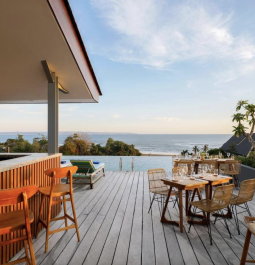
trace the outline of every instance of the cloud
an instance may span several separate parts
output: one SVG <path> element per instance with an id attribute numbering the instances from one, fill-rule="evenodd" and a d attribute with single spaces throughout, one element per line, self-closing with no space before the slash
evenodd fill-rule
<path id="1" fill-rule="evenodd" d="M 121 117 L 121 115 L 117 114 L 113 114 L 111 117 L 115 119 L 117 119 Z"/>
<path id="2" fill-rule="evenodd" d="M 181 118 L 169 117 L 156 117 L 156 120 L 160 121 L 167 122 L 179 121 L 180 119 Z"/>
<path id="3" fill-rule="evenodd" d="M 247 35 L 240 33 L 236 35 L 231 31 L 233 22 L 234 13 L 224 14 L 212 1 L 200 0 L 194 1 L 138 0 L 107 0 L 91 0 L 92 6 L 99 10 L 100 15 L 111 29 L 116 33 L 117 39 L 111 47 L 102 47 L 101 52 L 115 61 L 127 63 L 140 64 L 145 67 L 154 68 L 162 70 L 169 69 L 176 63 L 193 60 L 197 63 L 209 60 L 224 62 L 222 69 L 219 69 L 220 75 L 214 74 L 215 78 L 222 82 L 228 82 L 236 78 L 241 75 L 245 75 L 254 71 L 255 59 L 255 47 L 254 40 Z M 234 63 L 236 67 L 233 72 L 231 69 Z M 97 46 L 96 50 L 101 50 Z"/>

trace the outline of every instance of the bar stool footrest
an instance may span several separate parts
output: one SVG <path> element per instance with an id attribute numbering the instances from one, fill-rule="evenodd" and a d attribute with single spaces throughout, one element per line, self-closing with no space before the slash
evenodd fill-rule
<path id="1" fill-rule="evenodd" d="M 72 226 L 69 226 L 61 228 L 55 230 L 49 231 L 49 235 L 59 232 L 67 230 L 74 228 L 76 228 L 75 225 L 70 225 Z"/>

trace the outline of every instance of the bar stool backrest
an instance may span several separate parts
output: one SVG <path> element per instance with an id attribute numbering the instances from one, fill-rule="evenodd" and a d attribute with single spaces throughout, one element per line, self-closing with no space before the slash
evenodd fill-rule
<path id="1" fill-rule="evenodd" d="M 244 180 L 241 184 L 237 200 L 238 205 L 239 204 L 244 203 L 249 201 L 253 198 L 255 189 L 255 179 L 250 179 L 248 180 Z"/>
<path id="2" fill-rule="evenodd" d="M 148 171 L 149 188 L 152 192 L 152 190 L 160 189 L 164 187 L 168 187 L 160 180 L 166 178 L 166 173 L 164 169 L 152 169 Z"/>
<path id="3" fill-rule="evenodd" d="M 23 202 L 23 197 L 24 197 L 23 193 L 26 194 L 27 199 L 28 199 L 34 195 L 38 190 L 38 187 L 34 185 L 35 186 L 28 186 L 10 189 L 0 190 L 0 206 L 5 206 L 17 204 Z"/>
<path id="4" fill-rule="evenodd" d="M 72 189 L 72 177 L 74 173 L 78 170 L 78 167 L 76 166 L 70 166 L 72 167 L 57 168 L 53 168 L 45 170 L 45 174 L 52 178 L 51 185 L 51 192 L 53 189 L 53 187 L 55 183 L 55 178 L 65 178 L 69 179 L 70 187 L 71 191 Z M 69 185 L 69 184 L 62 184 L 65 185 Z"/>
<path id="5" fill-rule="evenodd" d="M 217 187 L 214 192 L 210 211 L 219 210 L 225 208 L 229 205 L 232 194 L 234 188 L 234 184 L 229 184 L 231 185 L 226 185 Z"/>

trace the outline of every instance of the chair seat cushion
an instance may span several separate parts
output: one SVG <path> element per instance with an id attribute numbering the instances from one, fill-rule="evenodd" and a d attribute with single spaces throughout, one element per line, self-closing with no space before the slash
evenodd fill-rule
<path id="1" fill-rule="evenodd" d="M 59 185 L 54 185 L 53 190 L 53 195 L 54 197 L 59 196 L 66 194 L 70 192 L 70 185 L 68 184 L 57 184 Z M 46 186 L 48 187 L 43 187 L 39 188 L 39 192 L 40 192 L 45 195 L 48 196 L 50 195 L 51 186 Z"/>
<path id="2" fill-rule="evenodd" d="M 87 178 L 85 177 L 89 177 L 91 176 L 89 175 L 93 173 L 86 173 L 88 174 L 84 173 L 77 173 L 72 176 L 74 177 L 82 177 Z M 94 164 L 95 169 L 98 170 L 101 168 L 101 169 L 105 167 L 103 166 L 106 164 L 102 163 L 98 163 L 100 164 Z"/>
<path id="3" fill-rule="evenodd" d="M 25 221 L 24 210 L 18 210 L 20 211 L 16 211 L 5 213 L 0 214 L 0 235 L 6 234 L 16 230 L 24 229 L 25 227 Z M 34 217 L 33 212 L 29 211 L 29 221 L 31 224 L 34 220 Z"/>
<path id="4" fill-rule="evenodd" d="M 207 199 L 202 199 L 204 200 L 194 201 L 190 201 L 189 204 L 190 204 L 205 212 L 212 212 L 220 210 L 227 207 L 229 205 L 226 205 L 224 201 L 214 201 Z"/>
<path id="5" fill-rule="evenodd" d="M 164 186 L 162 187 L 152 188 L 149 190 L 153 193 L 166 196 L 168 195 L 169 189 L 169 188 Z M 177 195 L 178 193 L 178 191 L 176 190 L 172 190 L 171 195 L 172 196 Z"/>

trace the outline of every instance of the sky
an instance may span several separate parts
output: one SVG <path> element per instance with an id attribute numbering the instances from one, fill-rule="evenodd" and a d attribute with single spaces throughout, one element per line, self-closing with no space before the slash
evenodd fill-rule
<path id="1" fill-rule="evenodd" d="M 254 12 L 255 0 L 193 0 L 85 0 L 69 0 L 73 12 L 96 75 L 103 94 L 98 104 L 60 104 L 60 131 L 113 132 L 174 134 L 204 134 L 228 134 L 232 132 L 232 117 L 238 100 L 249 100 L 254 103 L 255 77 L 255 19 Z M 0 105 L 1 126 L 0 131 L 47 131 L 47 105 Z"/>

